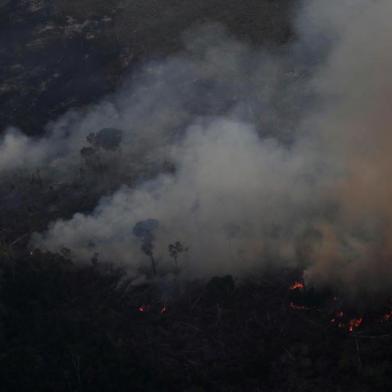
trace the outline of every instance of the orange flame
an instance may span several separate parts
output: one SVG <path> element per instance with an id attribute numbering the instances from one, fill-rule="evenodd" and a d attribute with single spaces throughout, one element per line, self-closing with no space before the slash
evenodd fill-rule
<path id="1" fill-rule="evenodd" d="M 334 323 L 338 321 L 338 319 L 342 319 L 344 315 L 344 312 L 342 311 L 338 311 L 335 313 L 335 317 L 334 317 L 329 321 L 332 323 Z M 339 322 L 338 326 L 341 327 L 342 322 Z"/>
<path id="2" fill-rule="evenodd" d="M 349 332 L 353 332 L 354 330 L 355 329 L 359 327 L 363 322 L 363 318 L 361 317 L 362 318 L 354 319 L 350 320 L 348 324 L 348 330 Z"/>
<path id="3" fill-rule="evenodd" d="M 392 319 L 392 310 L 390 311 L 383 316 L 384 321 L 388 321 Z"/>
<path id="4" fill-rule="evenodd" d="M 333 324 L 337 325 L 338 328 L 347 329 L 350 333 L 354 331 L 354 330 L 362 325 L 363 321 L 363 317 L 355 318 L 357 319 L 352 319 L 347 322 L 344 321 L 344 312 L 342 311 L 337 311 L 334 317 L 329 321 Z M 392 314 L 391 312 L 391 316 L 392 318 Z"/>
<path id="5" fill-rule="evenodd" d="M 298 281 L 294 282 L 290 287 L 290 290 L 304 289 L 305 286 L 304 283 Z"/>

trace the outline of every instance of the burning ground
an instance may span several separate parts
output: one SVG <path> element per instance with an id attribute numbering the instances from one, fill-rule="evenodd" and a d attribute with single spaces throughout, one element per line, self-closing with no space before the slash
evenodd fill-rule
<path id="1" fill-rule="evenodd" d="M 186 285 L 172 284 L 176 294 L 171 300 L 162 298 L 162 287 L 150 284 L 132 286 L 122 272 L 110 266 L 76 266 L 60 256 L 37 254 L 13 259 L 9 264 L 2 263 L 2 315 L 6 314 L 2 328 L 1 380 L 4 391 L 27 390 L 34 385 L 38 391 L 50 390 L 63 391 L 77 390 L 156 391 L 354 391 L 384 391 L 391 386 L 391 320 L 381 312 L 362 313 L 363 323 L 355 325 L 350 320 L 359 319 L 356 313 L 327 293 L 320 294 L 304 287 L 291 288 L 298 276 L 294 271 L 275 271 L 240 282 L 229 276 L 212 278 L 209 282 L 195 281 Z M 332 322 L 332 317 L 337 318 L 342 325 Z"/>
<path id="2" fill-rule="evenodd" d="M 31 139 L 16 128 L 5 129 L 0 147 L 0 171 L 6 188 L 13 190 L 14 195 L 5 194 L 5 203 L 18 211 L 23 191 L 23 176 L 50 187 L 49 193 L 63 193 L 79 202 L 67 211 L 55 201 L 43 214 L 41 227 L 33 227 L 29 235 L 30 247 L 55 252 L 66 249 L 75 262 L 88 263 L 94 258 L 124 266 L 135 279 L 146 277 L 145 264 L 152 255 L 154 272 L 171 270 L 172 264 L 166 248 L 176 241 L 190 250 L 181 257 L 181 274 L 185 277 L 209 277 L 215 274 L 247 275 L 272 263 L 286 267 L 304 268 L 306 282 L 318 286 L 344 287 L 349 295 L 388 293 L 392 282 L 389 243 L 391 218 L 389 204 L 391 191 L 388 181 L 390 167 L 389 96 L 391 92 L 389 66 L 392 61 L 386 48 L 390 42 L 389 18 L 391 7 L 388 1 L 351 3 L 313 1 L 298 9 L 294 22 L 296 37 L 284 46 L 272 48 L 256 47 L 233 36 L 224 26 L 212 23 L 193 27 L 183 34 L 183 49 L 174 54 L 148 62 L 135 71 L 116 93 L 89 107 L 71 111 L 47 125 L 46 135 Z M 133 228 L 141 222 L 151 220 L 159 222 L 146 252 L 146 242 L 133 234 Z M 344 24 L 342 15 L 356 22 Z"/>
<path id="3" fill-rule="evenodd" d="M 18 382 L 36 384 L 43 378 L 46 390 L 96 390 L 97 385 L 118 390 L 134 385 L 134 390 L 385 390 L 389 385 L 392 281 L 390 183 L 391 151 L 391 27 L 392 3 L 386 0 L 328 1 L 315 0 L 298 4 L 292 17 L 291 39 L 280 45 L 263 45 L 241 39 L 221 23 L 197 23 L 181 34 L 181 48 L 141 62 L 113 93 L 90 105 L 77 107 L 48 122 L 40 137 L 32 137 L 11 124 L 5 128 L 0 141 L 1 252 L 3 308 L 4 376 L 9 390 L 20 390 Z M 21 378 L 19 362 L 31 371 Z M 116 388 L 108 381 L 119 380 Z"/>

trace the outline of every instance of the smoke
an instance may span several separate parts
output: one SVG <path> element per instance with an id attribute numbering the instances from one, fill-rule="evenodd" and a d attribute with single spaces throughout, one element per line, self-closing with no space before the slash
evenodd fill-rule
<path id="1" fill-rule="evenodd" d="M 347 288 L 351 292 L 391 289 L 391 227 L 392 219 L 390 174 L 391 166 L 390 104 L 391 100 L 392 30 L 390 23 L 392 5 L 388 0 L 330 1 L 313 0 L 300 9 L 296 22 L 298 39 L 286 47 L 277 49 L 272 53 L 237 41 L 220 26 L 212 25 L 192 30 L 185 35 L 183 52 L 165 59 L 147 64 L 120 91 L 97 106 L 70 113 L 48 127 L 48 137 L 34 142 L 14 131 L 7 132 L 1 145 L 0 173 L 21 165 L 34 166 L 45 165 L 55 172 L 73 173 L 80 149 L 86 145 L 87 134 L 111 126 L 123 132 L 121 152 L 109 153 L 119 187 L 111 196 L 104 196 L 91 214 L 76 213 L 72 219 L 53 222 L 46 232 L 33 235 L 33 246 L 55 251 L 67 246 L 76 260 L 87 261 L 96 253 L 100 259 L 121 263 L 136 275 L 149 262 L 132 230 L 137 222 L 154 218 L 161 223 L 154 237 L 154 255 L 161 269 L 169 268 L 171 261 L 167 250 L 170 243 L 179 241 L 190 249 L 179 258 L 183 274 L 246 273 L 269 264 L 304 267 L 307 281 L 317 285 L 334 285 Z M 176 170 L 168 172 L 162 169 L 168 161 Z"/>
<path id="2" fill-rule="evenodd" d="M 254 123 L 260 132 L 273 134 L 276 138 L 280 132 L 282 138 L 290 132 L 300 105 L 289 97 L 293 95 L 294 79 L 299 76 L 289 74 L 290 69 L 286 59 L 274 57 L 262 50 L 257 50 L 231 37 L 221 25 L 210 24 L 192 29 L 184 35 L 184 50 L 180 53 L 162 60 L 149 62 L 140 70 L 133 73 L 118 92 L 105 98 L 100 104 L 71 111 L 55 122 L 48 124 L 45 137 L 38 140 L 30 139 L 14 129 L 6 131 L 1 144 L 2 154 L 6 159 L 0 161 L 0 175 L 16 169 L 34 169 L 38 167 L 58 177 L 58 172 L 73 174 L 81 159 L 80 150 L 89 145 L 86 141 L 87 136 L 104 128 L 114 128 L 123 131 L 121 163 L 119 170 L 137 174 L 150 166 L 156 167 L 166 159 L 168 148 L 184 135 L 186 128 L 201 117 L 231 117 Z M 280 101 L 286 101 L 288 105 L 278 107 Z M 115 176 L 122 177 L 118 171 Z"/>
<path id="3" fill-rule="evenodd" d="M 120 261 L 125 264 L 137 261 L 143 257 L 138 239 L 133 237 L 132 230 L 137 222 L 151 217 L 161 222 L 156 247 L 156 254 L 162 257 L 166 254 L 169 242 L 180 241 L 190 248 L 184 268 L 194 273 L 214 273 L 246 270 L 257 265 L 268 252 L 277 260 L 291 261 L 295 256 L 294 238 L 300 236 L 306 225 L 305 219 L 313 207 L 309 195 L 317 193 L 314 176 L 315 167 L 308 164 L 318 159 L 302 146 L 292 146 L 289 151 L 272 139 L 261 141 L 253 125 L 220 118 L 190 126 L 184 139 L 179 145 L 174 146 L 171 153 L 177 168 L 176 175 L 164 175 L 135 189 L 124 188 L 115 193 L 113 197 L 103 200 L 92 215 L 77 215 L 70 221 L 56 222 L 45 236 L 38 239 L 38 244 L 49 246 L 51 250 L 57 249 L 63 244 L 69 245 L 79 258 L 87 259 L 92 256 L 88 244 L 105 259 Z"/>
<path id="4" fill-rule="evenodd" d="M 342 167 L 342 177 L 336 182 L 332 195 L 338 207 L 338 212 L 333 221 L 325 223 L 320 227 L 324 240 L 313 256 L 315 262 L 308 271 L 308 275 L 312 280 L 324 282 L 337 281 L 353 290 L 370 290 L 391 289 L 391 209 L 390 204 L 392 188 L 389 181 L 391 166 L 390 148 L 392 140 L 390 126 L 392 118 L 389 106 L 392 90 L 390 69 L 392 64 L 392 57 L 389 50 L 392 31 L 388 19 L 392 12 L 392 4 L 387 1 L 364 1 L 357 4 L 352 2 L 347 19 L 350 23 L 343 24 L 336 35 L 337 39 L 326 62 L 315 76 L 312 83 L 323 99 L 323 109 L 308 120 L 310 125 L 317 129 L 330 157 Z"/>

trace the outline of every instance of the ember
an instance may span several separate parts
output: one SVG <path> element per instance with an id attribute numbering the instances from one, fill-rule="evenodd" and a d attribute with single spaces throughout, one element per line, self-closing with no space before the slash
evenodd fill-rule
<path id="1" fill-rule="evenodd" d="M 350 320 L 346 323 L 343 319 L 344 315 L 344 311 L 337 311 L 335 315 L 330 321 L 332 324 L 336 324 L 338 328 L 346 329 L 349 331 L 347 332 L 352 332 L 357 328 L 363 323 L 363 318 L 361 317 L 356 319 L 352 319 Z"/>
<path id="2" fill-rule="evenodd" d="M 294 282 L 290 287 L 290 290 L 304 289 L 305 286 L 304 283 L 298 281 Z"/>
<path id="3" fill-rule="evenodd" d="M 386 321 L 388 321 L 392 319 L 392 310 L 390 311 L 383 316 L 383 320 Z"/>
<path id="4" fill-rule="evenodd" d="M 340 328 L 342 323 L 338 320 L 341 319 L 344 315 L 343 311 L 337 311 L 335 315 L 335 317 L 334 317 L 329 321 L 332 323 L 337 323 L 335 322 L 339 321 L 338 327 L 339 326 Z"/>
<path id="5" fill-rule="evenodd" d="M 139 312 L 144 313 L 149 311 L 149 305 L 142 305 L 138 308 Z"/>
<path id="6" fill-rule="evenodd" d="M 341 311 L 339 311 L 335 313 L 335 318 L 334 316 L 331 320 L 332 325 L 333 324 L 338 322 L 338 327 L 341 328 L 342 328 L 343 324 L 340 320 L 344 315 L 345 314 Z"/>
<path id="7" fill-rule="evenodd" d="M 348 331 L 351 332 L 352 332 L 362 324 L 363 320 L 363 318 L 359 318 L 357 319 L 353 319 L 349 321 L 348 326 Z"/>

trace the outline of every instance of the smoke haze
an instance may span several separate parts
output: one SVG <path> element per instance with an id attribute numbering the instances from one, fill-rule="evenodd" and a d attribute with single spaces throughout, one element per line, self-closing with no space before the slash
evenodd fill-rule
<path id="1" fill-rule="evenodd" d="M 180 241 L 190 248 L 181 258 L 182 274 L 194 276 L 228 273 L 247 273 L 268 264 L 305 267 L 305 278 L 314 285 L 334 285 L 347 288 L 350 292 L 391 289 L 392 218 L 390 174 L 391 168 L 390 106 L 392 91 L 392 27 L 390 23 L 392 8 L 390 1 L 313 1 L 309 2 L 298 11 L 296 40 L 286 47 L 267 52 L 238 41 L 217 24 L 191 29 L 184 37 L 184 50 L 175 56 L 149 63 L 131 77 L 121 90 L 98 105 L 69 113 L 48 127 L 46 139 L 31 140 L 15 129 L 7 130 L 0 145 L 0 173 L 5 174 L 21 168 L 42 168 L 50 176 L 72 177 L 80 163 L 80 150 L 86 146 L 86 136 L 103 128 L 116 128 L 122 131 L 121 151 L 104 153 L 104 158 L 113 169 L 110 176 L 117 178 L 118 189 L 111 195 L 103 197 L 92 213 L 76 213 L 72 219 L 53 222 L 46 232 L 34 234 L 32 246 L 55 251 L 67 246 L 76 260 L 89 261 L 97 252 L 100 259 L 123 264 L 135 275 L 148 262 L 131 230 L 137 222 L 151 218 L 159 221 L 154 252 L 162 270 L 171 263 L 167 250 L 169 242 Z M 161 169 L 168 162 L 175 168 L 170 171 Z"/>

